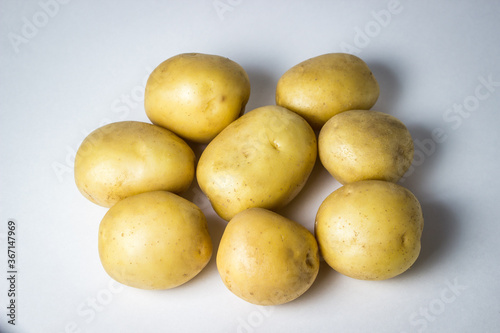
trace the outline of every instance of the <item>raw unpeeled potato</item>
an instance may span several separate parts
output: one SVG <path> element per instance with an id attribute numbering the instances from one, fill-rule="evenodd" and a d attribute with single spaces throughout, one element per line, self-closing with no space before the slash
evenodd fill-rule
<path id="1" fill-rule="evenodd" d="M 177 193 L 181 193 L 189 187 L 194 177 L 195 170 L 195 155 L 191 148 L 180 138 L 166 129 L 158 126 L 142 122 L 132 121 L 123 121 L 106 125 L 95 130 L 86 137 L 77 151 L 74 166 L 74 175 L 76 184 L 81 193 L 92 202 L 105 207 L 110 207 L 123 198 L 140 193 L 157 190 L 164 190 Z"/>
<path id="2" fill-rule="evenodd" d="M 315 225 L 315 233 L 323 258 L 333 269 L 349 277 L 366 280 L 382 280 L 391 278 L 404 272 L 411 267 L 419 255 L 421 246 L 420 242 L 424 223 L 421 207 L 416 197 L 407 189 L 395 183 L 377 180 L 367 180 L 348 184 L 341 187 L 329 195 L 322 203 L 317 213 Z"/>
<path id="3" fill-rule="evenodd" d="M 379 86 L 368 65 L 360 58 L 351 54 L 339 53 L 329 53 L 306 60 L 294 66 L 284 73 L 278 82 L 276 90 L 276 104 L 287 108 L 304 117 L 314 129 L 319 129 L 333 116 L 344 111 L 355 109 L 370 109 L 375 103 L 379 96 Z"/>
<path id="4" fill-rule="evenodd" d="M 313 168 L 317 155 L 317 143 L 314 131 L 302 117 L 282 107 L 272 105 L 258 108 L 247 113 L 232 123 L 210 142 L 199 159 L 196 174 L 199 186 L 209 199 L 215 211 L 225 220 L 229 220 L 238 213 L 248 208 L 259 207 L 275 210 L 287 204 L 298 194 L 305 184 Z"/>
<path id="5" fill-rule="evenodd" d="M 151 74 L 146 85 L 144 102 L 146 114 L 153 123 L 165 127 L 183 138 L 196 142 L 207 143 L 242 113 L 249 98 L 250 92 L 250 85 L 248 75 L 240 65 L 230 59 L 216 55 L 193 53 L 187 53 L 174 56 L 161 63 Z"/>
<path id="6" fill-rule="evenodd" d="M 206 219 L 203 213 L 196 205 L 181 197 L 167 191 L 153 191 L 129 197 L 119 202 L 108 210 L 99 227 L 98 244 L 99 254 L 103 267 L 112 278 L 121 283 L 133 287 L 143 289 L 167 289 L 176 287 L 190 280 L 200 272 L 210 260 L 212 253 L 212 242 L 208 232 Z"/>
<path id="7" fill-rule="evenodd" d="M 318 150 L 320 159 L 323 165 L 335 179 L 344 184 L 362 180 L 375 179 L 396 182 L 403 176 L 410 166 L 413 159 L 414 149 L 412 138 L 410 133 L 404 124 L 397 118 L 388 114 L 376 111 L 366 110 L 350 110 L 334 116 L 322 127 L 318 139 Z"/>
<path id="8" fill-rule="evenodd" d="M 318 275 L 320 250 L 327 264 L 339 272 L 356 279 L 381 280 L 397 276 L 410 268 L 419 255 L 423 221 L 420 203 L 410 191 L 394 183 L 405 173 L 413 158 L 413 143 L 406 127 L 395 117 L 369 110 L 379 98 L 379 86 L 366 63 L 354 55 L 338 53 L 325 54 L 305 61 L 289 69 L 279 80 L 276 91 L 276 105 L 261 107 L 242 115 L 250 94 L 249 78 L 241 66 L 225 57 L 187 52 L 167 59 L 154 70 L 147 81 L 144 104 L 147 116 L 155 125 L 131 121 L 110 124 L 93 132 L 84 140 L 75 157 L 75 181 L 82 194 L 95 203 L 110 208 L 99 226 L 98 250 L 102 265 L 112 278 L 126 285 L 143 289 L 169 289 L 183 284 L 195 277 L 208 263 L 212 255 L 212 244 L 204 214 L 196 205 L 175 194 L 187 189 L 195 176 L 194 153 L 182 138 L 200 143 L 209 143 L 201 155 L 196 173 L 199 186 L 207 196 L 217 214 L 229 222 L 220 241 L 216 264 L 223 282 L 232 293 L 251 303 L 261 305 L 276 305 L 293 301 L 309 289 Z M 326 198 L 318 210 L 315 223 L 315 236 L 303 226 L 272 211 L 288 204 L 303 188 L 314 166 L 318 152 L 317 141 L 313 129 L 320 129 L 319 150 L 322 163 L 335 178 L 345 185 Z"/>
<path id="9" fill-rule="evenodd" d="M 236 215 L 228 224 L 221 239 L 216 260 L 218 270 L 223 281 L 229 290 L 239 297 L 251 303 L 261 305 L 276 305 L 289 302 L 297 298 L 307 291 L 315 280 L 319 270 L 319 256 L 317 243 L 312 233 L 298 223 L 268 210 L 260 208 L 251 208 Z"/>

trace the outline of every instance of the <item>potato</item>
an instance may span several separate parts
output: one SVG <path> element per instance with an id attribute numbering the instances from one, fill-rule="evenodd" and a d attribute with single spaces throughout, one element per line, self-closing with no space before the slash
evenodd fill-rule
<path id="1" fill-rule="evenodd" d="M 99 227 L 98 248 L 101 262 L 106 272 L 117 281 L 128 286 L 143 289 L 167 289 L 176 287 L 189 281 L 201 271 L 208 263 L 212 254 L 212 242 L 208 232 L 206 218 L 200 209 L 194 204 L 179 196 L 167 191 L 152 191 L 129 197 L 119 202 L 108 210 L 101 222 Z"/>
<path id="2" fill-rule="evenodd" d="M 217 268 L 224 283 L 231 292 L 248 302 L 259 305 L 277 305 L 292 301 L 308 290 L 315 280 L 319 270 L 319 256 L 317 243 L 311 232 L 301 225 L 278 214 L 262 208 L 251 208 L 236 215 L 228 224 L 221 239 L 216 259 Z"/>
<path id="3" fill-rule="evenodd" d="M 144 101 L 146 114 L 153 123 L 168 129 L 185 139 L 206 144 L 212 139 L 224 128 L 242 114 L 250 94 L 250 84 L 248 76 L 244 69 L 234 61 L 220 56 L 196 53 L 189 53 L 174 56 L 161 63 L 151 74 L 146 85 Z"/>
<path id="4" fill-rule="evenodd" d="M 408 270 L 419 256 L 421 246 L 420 242 L 424 223 L 421 207 L 416 197 L 407 189 L 395 183 L 377 180 L 367 180 L 348 184 L 341 187 L 329 195 L 322 203 L 317 213 L 315 224 L 315 234 L 323 257 L 329 266 L 340 273 L 353 278 L 365 280 L 382 280 L 394 277 Z"/>
<path id="5" fill-rule="evenodd" d="M 191 148 L 180 138 L 164 128 L 147 123 L 132 121 L 124 121 L 109 124 L 95 130 L 86 137 L 77 151 L 74 166 L 74 175 L 76 184 L 81 193 L 92 202 L 105 207 L 110 207 L 122 199 L 132 195 L 148 191 L 163 190 L 180 193 L 188 188 L 194 178 L 194 164 L 195 156 Z"/>
<path id="6" fill-rule="evenodd" d="M 239 212 L 252 207 L 260 207 L 274 210 L 285 206 L 300 192 L 312 171 L 317 155 L 317 143 L 314 131 L 302 117 L 284 108 L 277 106 L 265 106 L 250 111 L 225 128 L 204 150 L 199 160 L 196 175 L 200 188 L 207 196 L 217 214 L 227 221 Z"/>
<path id="7" fill-rule="evenodd" d="M 375 179 L 396 182 L 403 176 L 410 166 L 413 159 L 414 149 L 412 138 L 410 132 L 400 120 L 391 115 L 376 111 L 364 110 L 353 110 L 344 112 L 333 117 L 322 127 L 318 139 L 318 150 L 320 159 L 323 165 L 335 179 L 344 184 L 362 180 Z"/>
<path id="8" fill-rule="evenodd" d="M 353 55 L 342 53 L 329 53 L 306 60 L 294 66 L 284 73 L 278 82 L 276 90 L 276 104 L 287 108 L 301 115 L 316 129 L 320 129 L 323 124 L 333 116 L 344 111 L 355 109 L 370 109 L 378 99 L 379 93 L 379 85 L 366 63 L 361 59 Z"/>

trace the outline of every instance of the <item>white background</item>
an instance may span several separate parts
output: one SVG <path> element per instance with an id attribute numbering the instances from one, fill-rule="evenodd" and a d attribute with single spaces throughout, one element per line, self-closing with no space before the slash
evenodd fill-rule
<path id="1" fill-rule="evenodd" d="M 500 332 L 500 278 L 498 237 L 500 230 L 498 200 L 500 73 L 500 1 L 256 1 L 244 0 L 196 1 L 25 1 L 3 0 L 0 6 L 0 242 L 0 332 L 448 332 Z M 382 94 L 374 108 L 395 115 L 408 126 L 417 146 L 413 167 L 400 184 L 409 188 L 421 201 L 425 218 L 421 255 L 413 267 L 401 276 L 386 281 L 372 282 L 355 280 L 338 274 L 323 263 L 317 280 L 307 293 L 289 304 L 263 308 L 242 301 L 226 289 L 217 273 L 214 257 L 203 272 L 181 287 L 164 291 L 145 291 L 117 285 L 102 269 L 97 252 L 97 228 L 106 211 L 82 197 L 74 185 L 72 166 L 75 151 L 87 133 L 106 123 L 123 120 L 147 121 L 142 104 L 144 84 L 150 72 L 162 61 L 178 53 L 199 52 L 226 56 L 243 66 L 251 79 L 252 91 L 247 110 L 274 103 L 275 86 L 281 74 L 300 61 L 325 53 L 345 51 L 356 54 L 368 63 L 379 82 Z M 312 231 L 315 214 L 322 200 L 340 185 L 318 164 L 303 191 L 281 214 L 300 222 Z M 12 219 L 17 223 L 16 248 L 17 253 L 16 326 L 7 324 L 7 221 Z M 215 247 L 219 242 L 225 223 L 216 216 L 196 185 L 184 195 L 199 205 L 206 213 Z"/>

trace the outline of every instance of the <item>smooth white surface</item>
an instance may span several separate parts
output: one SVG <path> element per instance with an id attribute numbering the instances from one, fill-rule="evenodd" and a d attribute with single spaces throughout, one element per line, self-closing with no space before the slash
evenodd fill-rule
<path id="1" fill-rule="evenodd" d="M 500 248 L 498 241 L 500 230 L 498 199 L 500 74 L 499 1 L 256 1 L 243 0 L 197 1 L 66 1 L 44 0 L 36 1 L 2 1 L 0 15 L 0 268 L 0 332 L 441 332 L 500 332 Z M 248 304 L 231 294 L 222 284 L 213 259 L 201 274 L 180 288 L 164 291 L 144 291 L 117 285 L 102 271 L 97 252 L 97 227 L 106 210 L 84 199 L 74 185 L 72 169 L 73 155 L 86 134 L 105 123 L 123 120 L 147 121 L 142 104 L 144 83 L 152 69 L 165 59 L 182 52 L 199 52 L 223 55 L 241 64 L 249 74 L 253 90 L 246 110 L 274 103 L 275 84 L 281 75 L 294 64 L 319 54 L 342 51 L 354 52 L 369 64 L 380 84 L 382 93 L 374 109 L 387 112 L 403 120 L 419 143 L 413 169 L 402 184 L 414 192 L 422 203 L 425 219 L 421 256 L 411 270 L 394 279 L 377 282 L 358 281 L 339 275 L 324 264 L 312 289 L 295 301 L 281 306 L 265 308 Z M 312 229 L 316 211 L 323 199 L 340 185 L 318 164 L 302 193 L 282 213 Z M 7 287 L 6 225 L 9 218 L 17 221 L 17 326 L 7 324 Z M 217 218 L 206 200 L 195 187 L 185 195 L 206 212 L 215 246 L 220 240 L 225 223 Z"/>

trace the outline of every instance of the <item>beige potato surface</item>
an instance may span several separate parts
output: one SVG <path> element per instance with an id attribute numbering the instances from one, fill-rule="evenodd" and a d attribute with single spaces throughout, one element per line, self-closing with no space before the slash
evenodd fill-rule
<path id="1" fill-rule="evenodd" d="M 78 189 L 88 200 L 105 207 L 110 207 L 120 200 L 129 196 L 148 191 L 163 190 L 180 193 L 187 189 L 194 179 L 195 157 L 191 148 L 180 138 L 171 132 L 161 127 L 143 122 L 131 121 L 124 121 L 109 124 L 99 128 L 88 135 L 81 144 L 76 154 L 74 166 L 74 177 Z"/>
<path id="2" fill-rule="evenodd" d="M 322 203 L 317 213 L 315 224 L 315 234 L 323 257 L 329 266 L 340 273 L 353 278 L 365 280 L 382 280 L 392 278 L 408 270 L 418 258 L 421 246 L 421 238 L 424 222 L 420 204 L 416 197 L 407 189 L 395 183 L 377 180 L 367 180 L 348 184 L 341 187 L 329 195 Z"/>
<path id="3" fill-rule="evenodd" d="M 333 116 L 344 111 L 355 109 L 370 109 L 378 99 L 380 90 L 378 83 L 367 64 L 363 60 L 356 56 L 344 53 L 328 53 L 311 58 L 300 63 L 287 70 L 278 81 L 276 91 L 276 104 L 287 108 L 303 116 L 315 129 L 319 129 Z"/>
<path id="4" fill-rule="evenodd" d="M 335 179 L 344 184 L 362 180 L 375 179 L 396 182 L 403 176 L 412 163 L 414 151 L 413 141 L 410 133 L 404 124 L 399 119 L 383 112 L 368 110 L 350 110 L 334 116 L 322 127 L 318 139 L 318 150 L 320 159 L 323 165 Z"/>
<path id="5" fill-rule="evenodd" d="M 298 223 L 268 210 L 260 208 L 252 208 L 239 213 L 228 223 L 221 240 L 216 258 L 216 262 L 219 273 L 225 285 L 232 293 L 248 302 L 260 305 L 274 305 L 283 304 L 296 299 L 309 289 L 315 280 L 319 270 L 319 257 L 317 243 L 312 233 Z"/>
<path id="6" fill-rule="evenodd" d="M 196 142 L 207 143 L 242 113 L 249 98 L 250 92 L 250 84 L 248 76 L 244 69 L 237 63 L 227 58 L 215 55 L 196 53 L 186 53 L 174 56 L 164 61 L 151 73 L 146 85 L 144 103 L 146 114 L 153 123 L 168 129 L 185 139 Z"/>
<path id="7" fill-rule="evenodd" d="M 199 160 L 196 172 L 197 181 L 201 189 L 207 196 L 217 214 L 227 221 L 239 212 L 252 207 L 260 207 L 272 210 L 285 206 L 300 192 L 307 180 L 314 166 L 317 154 L 317 143 L 314 131 L 302 117 L 282 107 L 270 105 L 258 108 L 247 113 L 232 123 L 207 145 Z"/>
<path id="8" fill-rule="evenodd" d="M 199 273 L 208 263 L 212 254 L 212 242 L 207 229 L 207 224 L 204 214 L 196 205 L 181 197 L 172 193 L 164 191 L 152 191 L 129 197 L 112 206 L 102 220 L 99 227 L 98 242 L 98 249 L 101 262 L 106 272 L 115 280 L 128 286 L 143 289 L 170 289 L 186 283 Z"/>

